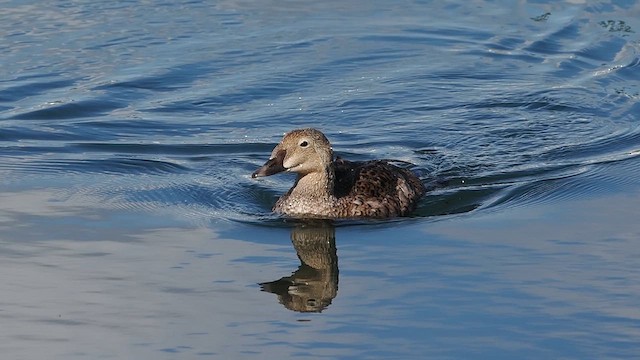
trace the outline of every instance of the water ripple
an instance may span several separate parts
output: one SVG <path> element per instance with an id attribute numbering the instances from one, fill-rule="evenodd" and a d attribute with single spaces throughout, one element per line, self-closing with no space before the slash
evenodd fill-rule
<path id="1" fill-rule="evenodd" d="M 6 162 L 0 165 L 0 169 L 31 173 L 66 174 L 90 174 L 94 173 L 101 174 L 167 174 L 184 172 L 188 170 L 187 168 L 178 164 L 162 161 L 146 159 L 122 158 L 114 158 L 110 159 L 70 159 L 62 160 L 58 159 L 38 160 L 17 162 Z"/>
<path id="2" fill-rule="evenodd" d="M 11 117 L 11 119 L 18 120 L 37 120 L 60 119 L 68 119 L 96 117 L 110 113 L 112 110 L 127 107 L 126 103 L 109 99 L 91 99 L 66 102 L 57 102 L 48 104 L 43 108 L 20 113 Z"/>
<path id="3" fill-rule="evenodd" d="M 42 94 L 53 89 L 66 88 L 73 86 L 78 81 L 73 79 L 56 79 L 55 76 L 52 80 L 46 81 L 26 81 L 28 80 L 53 77 L 52 75 L 30 76 L 13 79 L 10 86 L 0 90 L 0 102 L 16 102 L 21 100 L 27 98 Z"/>

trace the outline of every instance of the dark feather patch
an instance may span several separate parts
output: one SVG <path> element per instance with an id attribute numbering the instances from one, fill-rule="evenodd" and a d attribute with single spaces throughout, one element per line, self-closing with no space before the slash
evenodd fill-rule
<path id="1" fill-rule="evenodd" d="M 425 193 L 424 185 L 411 171 L 391 164 L 383 160 L 379 160 L 363 162 L 353 162 L 338 158 L 334 162 L 335 177 L 334 194 L 338 200 L 339 207 L 349 214 L 342 216 L 353 217 L 367 216 L 372 217 L 385 217 L 406 215 L 415 208 L 417 200 Z"/>

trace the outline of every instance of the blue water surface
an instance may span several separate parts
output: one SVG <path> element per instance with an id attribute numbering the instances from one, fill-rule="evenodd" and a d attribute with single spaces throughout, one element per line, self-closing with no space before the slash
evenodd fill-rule
<path id="1" fill-rule="evenodd" d="M 640 109 L 640 2 L 636 1 L 373 1 L 63 2 L 31 2 L 1 1 L 0 34 L 0 320 L 1 353 L 9 359 L 133 358 L 138 359 L 213 358 L 450 359 L 635 358 L 640 351 L 640 286 Z M 282 219 L 271 213 L 271 206 L 294 182 L 287 174 L 254 180 L 249 175 L 264 162 L 285 131 L 312 126 L 325 132 L 338 155 L 351 160 L 396 159 L 410 163 L 430 190 L 411 217 L 391 220 L 307 223 Z"/>

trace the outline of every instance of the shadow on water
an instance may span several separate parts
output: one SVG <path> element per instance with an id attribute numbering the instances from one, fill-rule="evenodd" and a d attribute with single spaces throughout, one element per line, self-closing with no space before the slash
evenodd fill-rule
<path id="1" fill-rule="evenodd" d="M 338 261 L 335 236 L 335 226 L 329 221 L 308 221 L 298 223 L 291 229 L 291 241 L 301 263 L 297 270 L 290 275 L 273 281 L 260 283 L 261 290 L 276 294 L 280 303 L 289 310 L 300 312 L 321 312 L 328 307 L 337 295 L 338 287 Z"/>

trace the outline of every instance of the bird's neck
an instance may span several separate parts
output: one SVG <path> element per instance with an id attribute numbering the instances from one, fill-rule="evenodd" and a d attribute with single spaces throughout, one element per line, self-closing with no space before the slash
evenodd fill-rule
<path id="1" fill-rule="evenodd" d="M 334 198 L 334 193 L 335 173 L 333 164 L 331 162 L 326 169 L 326 171 L 320 172 L 314 172 L 302 175 L 298 175 L 296 182 L 291 190 L 290 195 L 300 198 L 319 198 L 330 199 Z"/>

